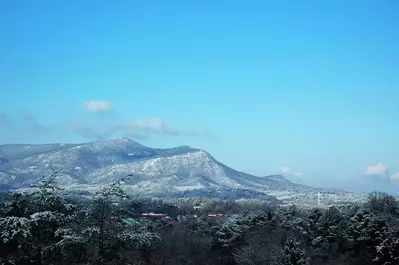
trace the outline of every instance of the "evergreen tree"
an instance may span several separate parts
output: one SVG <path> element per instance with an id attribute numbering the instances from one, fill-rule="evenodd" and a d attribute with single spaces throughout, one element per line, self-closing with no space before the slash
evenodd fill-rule
<path id="1" fill-rule="evenodd" d="M 286 242 L 282 255 L 282 264 L 285 265 L 309 265 L 309 258 L 306 257 L 306 252 L 299 247 L 299 242 L 296 241 L 294 237 L 289 237 Z"/>

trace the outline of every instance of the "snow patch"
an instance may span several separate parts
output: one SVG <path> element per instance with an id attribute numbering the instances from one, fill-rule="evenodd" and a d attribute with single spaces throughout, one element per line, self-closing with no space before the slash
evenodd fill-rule
<path id="1" fill-rule="evenodd" d="M 202 189 L 205 187 L 201 185 L 193 185 L 191 186 L 175 186 L 175 189 L 179 191 L 186 191 L 191 190 Z"/>

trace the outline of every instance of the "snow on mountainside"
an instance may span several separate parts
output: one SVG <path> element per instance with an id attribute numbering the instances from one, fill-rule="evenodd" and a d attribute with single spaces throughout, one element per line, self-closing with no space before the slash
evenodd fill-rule
<path id="1" fill-rule="evenodd" d="M 131 175 L 125 184 L 132 193 L 146 193 L 171 195 L 190 194 L 217 193 L 229 198 L 238 194 L 248 197 L 265 198 L 269 195 L 274 195 L 278 198 L 291 200 L 300 197 L 312 201 L 316 200 L 315 196 L 318 191 L 342 197 L 343 193 L 312 188 L 303 185 L 295 184 L 280 176 L 258 177 L 236 171 L 220 163 L 205 151 L 185 146 L 167 149 L 157 149 L 148 147 L 126 138 L 76 144 L 22 145 L 6 145 L 0 146 L 0 155 L 2 159 L 0 165 L 0 187 L 15 188 L 24 188 L 36 183 L 43 177 L 58 172 L 60 183 L 65 187 L 72 189 L 90 189 L 104 185 L 127 175 Z"/>

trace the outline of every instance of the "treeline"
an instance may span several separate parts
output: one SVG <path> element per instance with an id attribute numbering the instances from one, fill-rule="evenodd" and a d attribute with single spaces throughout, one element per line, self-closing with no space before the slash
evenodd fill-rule
<path id="1" fill-rule="evenodd" d="M 120 182 L 115 182 L 99 191 L 93 198 L 78 196 L 65 196 L 57 186 L 55 178 L 51 177 L 42 182 L 34 193 L 0 192 L 0 264 L 33 264 L 37 265 L 78 264 L 129 264 L 178 265 L 182 264 L 199 265 L 227 264 L 236 265 L 293 265 L 318 264 L 390 265 L 399 264 L 399 206 L 395 198 L 383 193 L 372 193 L 364 205 L 347 205 L 332 207 L 325 209 L 302 209 L 295 206 L 279 206 L 260 201 L 223 201 L 198 198 L 171 200 L 148 198 L 128 198 Z M 133 218 L 144 212 L 162 212 L 171 217 L 166 220 L 139 220 Z M 208 217 L 207 213 L 223 213 L 223 218 L 216 220 Z M 126 218 L 131 218 L 132 222 L 125 222 Z"/>

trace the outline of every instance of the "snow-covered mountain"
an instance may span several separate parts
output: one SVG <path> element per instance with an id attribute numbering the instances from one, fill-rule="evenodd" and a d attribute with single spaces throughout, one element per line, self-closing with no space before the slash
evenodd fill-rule
<path id="1" fill-rule="evenodd" d="M 229 198 L 233 195 L 242 194 L 238 197 L 269 198 L 268 195 L 274 195 L 278 198 L 290 198 L 297 196 L 307 197 L 311 200 L 316 200 L 317 194 L 320 190 L 324 194 L 340 194 L 340 192 L 317 189 L 293 183 L 281 176 L 258 177 L 234 170 L 222 164 L 205 151 L 185 146 L 167 149 L 158 149 L 145 146 L 126 138 L 76 144 L 20 145 L 0 145 L 0 188 L 23 188 L 36 184 L 44 176 L 48 176 L 58 171 L 59 181 L 65 188 L 88 190 L 107 184 L 117 179 L 130 175 L 125 184 L 132 193 L 141 193 L 163 195 L 218 194 Z"/>

